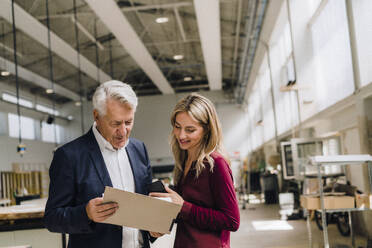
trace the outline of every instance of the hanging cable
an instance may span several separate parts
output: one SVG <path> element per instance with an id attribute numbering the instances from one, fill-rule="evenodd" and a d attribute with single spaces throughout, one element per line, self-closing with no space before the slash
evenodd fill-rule
<path id="1" fill-rule="evenodd" d="M 74 20 L 75 28 L 76 48 L 77 52 L 78 72 L 78 79 L 80 94 L 79 93 L 80 97 L 81 117 L 81 130 L 83 135 L 84 133 L 84 118 L 83 103 L 83 99 L 82 95 L 84 94 L 82 84 L 81 73 L 80 66 L 81 68 L 80 61 L 80 53 L 79 34 L 77 23 L 77 15 L 76 0 L 73 0 Z"/>
<path id="2" fill-rule="evenodd" d="M 96 40 L 95 45 L 96 62 L 97 72 L 97 80 L 100 85 L 101 80 L 100 79 L 100 72 L 99 61 L 99 57 L 97 41 L 97 20 L 95 17 L 94 28 L 94 32 L 95 42 Z"/>
<path id="3" fill-rule="evenodd" d="M 51 85 L 52 97 L 52 116 L 53 120 L 51 124 L 53 124 L 54 134 L 54 139 L 55 147 L 57 147 L 57 129 L 55 121 L 55 94 L 54 81 L 53 64 L 53 60 L 51 48 L 51 44 L 50 27 L 49 11 L 49 7 L 48 4 L 49 0 L 46 0 L 46 19 L 48 40 L 48 44 L 49 64 L 49 68 Z M 54 120 L 54 124 L 53 122 Z"/>
<path id="4" fill-rule="evenodd" d="M 110 67 L 110 75 L 112 79 L 114 79 L 113 64 L 112 51 L 112 47 L 111 38 L 109 41 L 109 49 L 110 47 L 109 51 Z"/>
<path id="5" fill-rule="evenodd" d="M 16 31 L 15 21 L 14 6 L 14 0 L 12 0 L 12 18 L 13 38 L 13 48 L 14 54 L 15 74 L 16 87 L 17 107 L 17 111 L 19 127 L 19 144 L 17 147 L 17 152 L 22 156 L 25 151 L 25 146 L 22 142 L 21 127 L 21 116 L 20 112 L 19 95 L 19 89 L 18 70 L 17 52 Z"/>
<path id="6" fill-rule="evenodd" d="M 3 68 L 1 68 L 5 71 L 7 67 L 6 60 L 6 54 L 5 50 L 6 52 L 5 45 L 5 34 L 4 21 L 2 24 L 2 52 L 3 64 Z"/>

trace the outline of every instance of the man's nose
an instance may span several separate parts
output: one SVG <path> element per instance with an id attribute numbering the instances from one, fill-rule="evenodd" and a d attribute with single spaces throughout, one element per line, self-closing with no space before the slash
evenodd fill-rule
<path id="1" fill-rule="evenodd" d="M 123 136 L 125 136 L 127 132 L 127 128 L 125 124 L 122 124 L 118 129 L 119 134 Z"/>

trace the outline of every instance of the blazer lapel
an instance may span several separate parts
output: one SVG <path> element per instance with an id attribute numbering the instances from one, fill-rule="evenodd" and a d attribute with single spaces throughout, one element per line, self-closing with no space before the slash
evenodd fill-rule
<path id="1" fill-rule="evenodd" d="M 89 151 L 92 161 L 96 169 L 98 175 L 104 186 L 108 186 L 112 187 L 113 186 L 106 166 L 103 157 L 93 133 L 92 129 L 90 129 L 90 130 L 87 134 L 88 137 Z"/>
<path id="2" fill-rule="evenodd" d="M 130 165 L 131 166 L 134 179 L 135 185 L 135 192 L 137 192 L 139 184 L 138 184 L 136 175 L 138 175 L 137 167 L 134 164 L 134 163 L 137 159 L 137 155 L 131 142 L 129 140 L 129 143 L 125 149 L 126 149 Z"/>

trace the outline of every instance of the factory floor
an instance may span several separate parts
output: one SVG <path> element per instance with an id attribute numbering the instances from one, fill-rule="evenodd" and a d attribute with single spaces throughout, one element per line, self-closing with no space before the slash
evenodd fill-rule
<path id="1" fill-rule="evenodd" d="M 281 221 L 279 213 L 280 208 L 278 204 L 270 204 L 258 203 L 256 204 L 248 204 L 245 209 L 240 210 L 241 218 L 239 231 L 231 233 L 231 248 L 304 248 L 309 247 L 309 238 L 305 219 Z M 328 228 L 330 248 L 343 248 L 352 247 L 351 237 L 345 237 L 341 236 L 337 228 L 336 224 L 330 224 Z M 316 225 L 315 221 L 311 221 L 313 248 L 317 248 L 324 247 L 323 232 L 319 230 Z M 152 248 L 169 248 L 173 247 L 175 228 L 171 234 L 162 237 L 152 244 Z M 355 235 L 355 247 L 367 247 L 367 241 L 365 238 Z"/>

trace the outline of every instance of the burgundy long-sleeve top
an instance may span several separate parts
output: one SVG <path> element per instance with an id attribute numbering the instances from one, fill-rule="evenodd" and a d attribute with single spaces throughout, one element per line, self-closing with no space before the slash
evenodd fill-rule
<path id="1" fill-rule="evenodd" d="M 192 167 L 184 179 L 179 182 L 176 189 L 185 201 L 178 217 L 177 231 L 174 246 L 176 248 L 192 248 L 217 247 L 230 248 L 230 231 L 236 231 L 240 223 L 240 217 L 238 204 L 233 184 L 232 172 L 226 160 L 219 153 L 212 153 L 211 155 L 214 160 L 214 165 L 213 172 L 211 172 L 209 164 L 205 163 L 206 167 L 201 173 L 198 178 L 195 178 L 196 172 Z"/>

